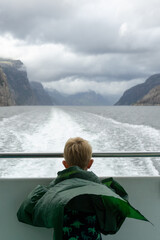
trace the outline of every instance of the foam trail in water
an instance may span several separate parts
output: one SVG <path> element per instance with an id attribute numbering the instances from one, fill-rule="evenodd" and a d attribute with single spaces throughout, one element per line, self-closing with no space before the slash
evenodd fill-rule
<path id="1" fill-rule="evenodd" d="M 83 131 L 76 122 L 72 120 L 71 116 L 64 112 L 64 111 L 54 107 L 48 116 L 47 121 L 41 122 L 37 122 L 33 123 L 32 116 L 28 116 L 28 122 L 30 126 L 31 123 L 35 126 L 25 127 L 25 130 L 20 129 L 20 131 L 15 130 L 14 134 L 15 140 L 16 138 L 22 152 L 63 152 L 64 145 L 68 138 L 77 136 L 81 136 L 88 139 L 89 135 Z M 61 163 L 62 159 L 22 159 L 20 160 L 16 160 L 15 168 L 12 163 L 11 169 L 7 169 L 6 175 L 14 177 L 15 176 L 24 176 L 22 177 L 28 176 L 32 177 L 37 176 L 55 176 L 58 170 L 63 168 Z M 10 151 L 14 151 L 11 148 Z"/>
<path id="2" fill-rule="evenodd" d="M 105 152 L 128 151 L 159 151 L 160 144 L 160 131 L 148 126 L 140 125 L 136 125 L 125 123 L 121 123 L 112 119 L 91 113 L 82 112 L 78 115 L 76 111 L 72 111 L 72 118 L 76 120 L 80 124 L 84 131 L 88 131 L 90 134 L 90 140 L 92 144 L 94 152 L 99 151 Z M 149 158 L 136 158 L 132 159 L 122 158 L 112 159 L 103 159 L 103 161 L 98 160 L 99 164 L 97 167 L 97 173 L 101 175 L 107 173 L 114 175 L 158 175 L 159 172 L 155 163 L 156 162 Z M 102 173 L 102 169 L 104 170 Z"/>

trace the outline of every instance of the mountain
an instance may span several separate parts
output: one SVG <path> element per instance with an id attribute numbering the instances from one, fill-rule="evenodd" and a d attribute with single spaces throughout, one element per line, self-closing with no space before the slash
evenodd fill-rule
<path id="1" fill-rule="evenodd" d="M 0 106 L 17 105 L 68 105 L 91 106 L 98 105 L 96 106 L 105 105 L 112 105 L 114 100 L 111 97 L 110 99 L 99 94 L 93 91 L 81 92 L 76 94 L 68 95 L 59 92 L 54 90 L 48 90 L 44 89 L 42 84 L 37 82 L 29 82 L 26 69 L 24 65 L 20 60 L 16 60 L 6 59 L 0 58 L 1 79 L 0 80 Z"/>
<path id="2" fill-rule="evenodd" d="M 160 74 L 155 74 L 148 78 L 144 83 L 140 84 L 137 85 L 125 91 L 123 95 L 115 105 L 130 105 L 134 104 L 141 99 L 147 94 L 148 94 L 150 90 L 159 85 L 160 85 Z"/>
<path id="3" fill-rule="evenodd" d="M 149 91 L 149 93 L 145 95 L 142 99 L 138 101 L 135 105 L 160 105 L 160 85 L 159 85 L 155 87 Z"/>
<path id="4" fill-rule="evenodd" d="M 21 61 L 20 60 L 0 59 L 0 66 L 2 70 L 6 77 L 9 88 L 15 101 L 15 104 L 18 105 L 34 105 L 36 101 L 36 99 L 31 88 L 27 75 L 27 73 L 25 67 Z"/>
<path id="5" fill-rule="evenodd" d="M 68 105 L 66 104 L 67 102 L 67 97 L 68 95 L 60 93 L 60 92 L 54 89 L 47 89 L 49 88 L 45 89 L 52 100 L 53 103 L 54 101 L 55 105 Z"/>
<path id="6" fill-rule="evenodd" d="M 51 98 L 48 93 L 47 93 L 43 87 L 43 85 L 41 83 L 32 81 L 33 82 L 30 82 L 31 87 L 33 92 L 36 97 L 37 103 L 37 105 L 53 105 L 53 102 Z"/>
<path id="7" fill-rule="evenodd" d="M 44 89 L 41 83 L 33 82 L 30 83 L 28 78 L 27 76 L 27 72 L 23 63 L 19 60 L 4 59 L 0 58 L 0 70 L 1 68 L 0 77 L 0 104 L 1 106 L 16 105 L 53 105 L 51 99 L 47 93 Z"/>
<path id="8" fill-rule="evenodd" d="M 56 105 L 69 105 L 86 106 L 95 106 L 106 105 L 110 105 L 110 104 L 109 100 L 105 97 L 101 96 L 103 95 L 98 94 L 95 92 L 94 91 L 82 92 L 70 95 L 63 94 L 55 90 L 53 90 L 47 89 L 49 96 L 52 98 Z"/>
<path id="9" fill-rule="evenodd" d="M 10 91 L 7 81 L 5 74 L 4 74 L 2 69 L 0 67 L 0 106 L 8 106 L 15 105 L 15 102 L 13 97 Z"/>

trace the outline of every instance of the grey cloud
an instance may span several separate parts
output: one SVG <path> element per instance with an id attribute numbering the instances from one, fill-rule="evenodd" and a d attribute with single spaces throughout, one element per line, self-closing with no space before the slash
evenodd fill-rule
<path id="1" fill-rule="evenodd" d="M 72 16 L 76 9 L 72 1 L 65 3 L 66 1 L 55 1 L 45 0 L 47 1 L 39 0 L 30 1 L 32 0 L 25 1 L 17 0 L 9 1 L 11 0 L 2 0 L 0 3 L 0 29 L 1 33 L 6 32 L 11 32 L 14 36 L 19 38 L 24 39 L 28 37 L 34 41 L 35 37 L 41 38 L 41 31 L 37 32 L 37 29 L 42 30 L 42 34 L 48 27 L 51 31 L 50 25 L 53 21 L 57 21 L 62 18 L 64 19 Z M 43 28 L 40 27 L 43 26 Z"/>
<path id="2" fill-rule="evenodd" d="M 144 69 L 142 58 L 138 61 L 139 56 L 132 55 L 132 59 L 128 53 L 128 55 L 120 54 L 101 55 L 97 56 L 75 55 L 73 59 L 63 58 L 62 53 L 61 56 L 52 57 L 56 60 L 52 60 L 48 55 L 44 56 L 42 54 L 38 62 L 34 61 L 26 64 L 29 65 L 29 75 L 34 79 L 44 82 L 49 82 L 67 78 L 70 77 L 74 78 L 86 79 L 89 81 L 105 82 L 120 81 L 127 81 L 138 78 L 142 78 L 146 77 L 149 71 L 145 67 Z M 147 62 L 147 59 L 145 59 L 146 65 L 150 65 Z M 148 61 L 150 61 L 149 57 Z"/>
<path id="3" fill-rule="evenodd" d="M 141 25 L 144 25 L 148 18 L 143 16 L 139 16 L 133 10 L 134 16 L 130 16 L 125 12 L 126 19 L 123 19 L 121 15 L 114 19 L 114 11 L 110 14 L 106 7 L 106 13 L 107 15 L 102 18 L 96 16 L 89 12 L 92 5 L 86 4 L 84 0 L 81 5 L 74 1 L 37 1 L 39 0 L 31 1 L 19 1 L 21 0 L 7 1 L 2 0 L 0 4 L 1 14 L 0 26 L 1 32 L 11 32 L 14 36 L 22 39 L 26 39 L 32 43 L 34 42 L 38 42 L 42 43 L 47 42 L 61 43 L 70 46 L 74 51 L 92 54 L 118 53 L 146 52 L 152 43 L 152 39 L 147 43 L 147 37 L 152 33 L 151 28 L 146 37 L 142 27 L 139 32 L 138 20 L 141 19 Z M 120 37 L 119 32 L 124 20 L 129 21 L 129 31 L 127 31 L 126 36 Z M 87 18 L 87 11 L 92 16 Z M 86 15 L 82 12 L 86 10 Z M 131 17 L 135 18 L 131 20 Z"/>
<path id="4" fill-rule="evenodd" d="M 26 64 L 30 80 L 34 80 L 44 82 L 51 82 L 69 78 L 73 81 L 79 79 L 88 82 L 94 81 L 99 83 L 112 82 L 132 81 L 134 79 L 145 79 L 151 74 L 159 72 L 160 32 L 159 26 L 160 22 L 160 14 L 159 1 L 154 0 L 140 1 L 136 0 L 131 2 L 126 0 L 114 0 L 108 5 L 106 0 L 101 0 L 97 1 L 91 0 L 84 0 L 80 1 L 68 0 L 57 1 L 43 0 L 26 1 L 16 0 L 0 0 L 0 34 L 5 37 L 5 33 L 10 33 L 14 38 L 23 40 L 25 42 L 13 46 L 15 54 Z"/>

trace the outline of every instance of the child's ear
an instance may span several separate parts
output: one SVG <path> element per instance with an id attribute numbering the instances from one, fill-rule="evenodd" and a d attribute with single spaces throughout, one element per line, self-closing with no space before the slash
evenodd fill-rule
<path id="1" fill-rule="evenodd" d="M 64 160 L 63 159 L 62 163 L 66 169 L 67 168 L 69 167 L 66 161 Z"/>
<path id="2" fill-rule="evenodd" d="M 92 165 L 94 161 L 93 159 L 90 159 L 88 164 L 87 169 L 89 169 Z"/>

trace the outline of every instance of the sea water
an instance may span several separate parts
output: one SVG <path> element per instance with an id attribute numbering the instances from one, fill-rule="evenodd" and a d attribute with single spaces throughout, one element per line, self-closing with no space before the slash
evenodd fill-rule
<path id="1" fill-rule="evenodd" d="M 84 107 L 62 107 L 54 106 L 50 107 L 34 106 L 21 106 L 17 107 L 0 107 L 0 152 L 63 152 L 65 142 L 71 137 L 79 136 L 88 140 L 91 144 L 94 152 L 113 152 L 160 151 L 160 107 L 122 106 Z M 160 158 L 95 158 L 91 170 L 100 176 L 147 176 L 160 175 Z M 58 171 L 63 169 L 61 158 L 52 159 L 39 158 L 41 159 L 3 159 L 0 159 L 0 177 L 55 177 Z"/>

